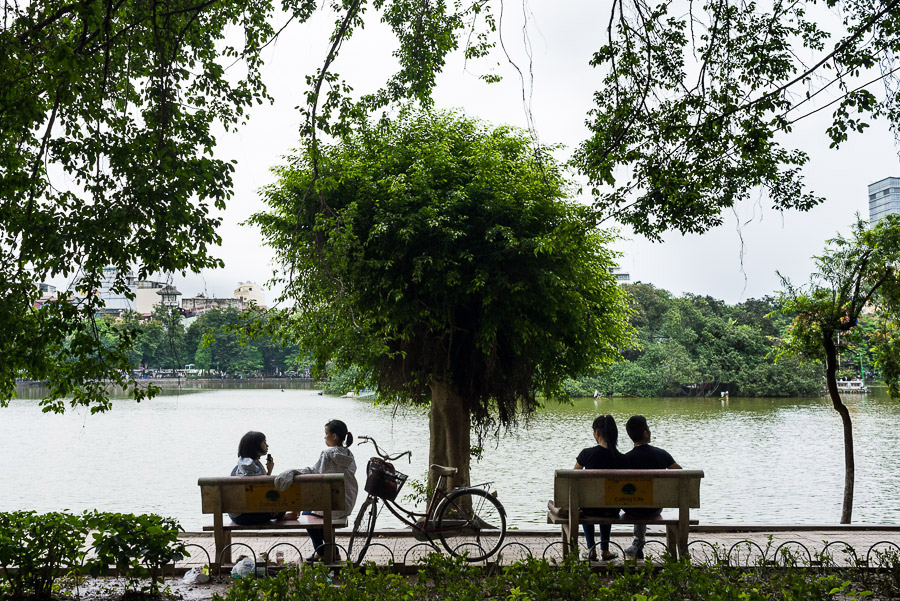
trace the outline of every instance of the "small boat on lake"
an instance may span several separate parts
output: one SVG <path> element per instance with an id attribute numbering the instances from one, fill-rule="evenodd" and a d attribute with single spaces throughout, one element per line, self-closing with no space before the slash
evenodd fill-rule
<path id="1" fill-rule="evenodd" d="M 376 397 L 376 392 L 372 390 L 362 390 L 360 391 L 351 391 L 341 396 L 341 398 L 347 398 L 370 399 Z"/>
<path id="2" fill-rule="evenodd" d="M 850 380 L 846 379 L 841 379 L 836 382 L 838 391 L 842 393 L 853 393 L 866 394 L 870 391 L 866 386 L 864 380 L 858 379 L 854 379 Z"/>

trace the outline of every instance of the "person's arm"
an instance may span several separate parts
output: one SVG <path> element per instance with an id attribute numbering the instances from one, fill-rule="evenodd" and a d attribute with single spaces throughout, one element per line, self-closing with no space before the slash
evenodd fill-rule
<path id="1" fill-rule="evenodd" d="M 666 461 L 670 463 L 666 469 L 683 469 L 674 459 L 670 454 L 666 452 L 665 457 Z"/>
<path id="2" fill-rule="evenodd" d="M 584 469 L 583 466 L 582 466 L 576 461 L 575 465 L 573 469 Z"/>

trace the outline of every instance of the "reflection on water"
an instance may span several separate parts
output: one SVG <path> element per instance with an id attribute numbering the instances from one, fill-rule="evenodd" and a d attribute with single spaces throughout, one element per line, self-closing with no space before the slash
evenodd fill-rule
<path id="1" fill-rule="evenodd" d="M 122 398 L 108 414 L 92 415 L 82 408 L 63 415 L 41 414 L 36 391 L 0 410 L 0 450 L 7 459 L 0 495 L 0 510 L 33 509 L 40 511 L 96 508 L 109 511 L 162 513 L 176 517 L 190 531 L 210 520 L 201 515 L 197 477 L 228 474 L 235 463 L 238 440 L 249 429 L 266 432 L 277 470 L 312 465 L 323 447 L 323 426 L 331 417 L 345 420 L 354 434 L 372 435 L 390 451 L 413 450 L 412 464 L 402 460 L 396 467 L 417 479 L 424 475 L 427 463 L 428 425 L 425 413 L 373 406 L 367 401 L 320 396 L 301 382 L 272 384 L 270 388 L 235 388 L 233 381 L 214 391 L 183 388 L 139 404 Z M 597 413 L 613 413 L 620 425 L 620 449 L 628 450 L 624 421 L 634 413 L 647 415 L 656 445 L 666 448 L 683 467 L 705 470 L 698 516 L 702 523 L 838 523 L 844 482 L 841 421 L 825 399 L 732 399 L 726 403 L 718 399 L 626 399 L 580 400 L 571 405 L 550 405 L 527 426 L 485 442 L 484 460 L 472 466 L 472 482 L 491 480 L 509 514 L 509 524 L 523 528 L 546 527 L 545 506 L 552 493 L 553 469 L 572 467 L 580 449 L 593 443 L 589 425 Z M 900 523 L 900 481 L 894 476 L 900 406 L 876 394 L 845 399 L 853 412 L 857 471 L 854 522 Z M 370 447 L 353 445 L 361 485 Z"/>

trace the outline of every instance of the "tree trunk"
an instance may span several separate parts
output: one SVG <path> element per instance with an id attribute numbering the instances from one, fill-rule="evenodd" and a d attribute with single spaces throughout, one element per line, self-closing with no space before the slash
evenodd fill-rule
<path id="1" fill-rule="evenodd" d="M 443 382 L 434 382 L 431 386 L 432 395 L 429 418 L 430 436 L 429 465 L 435 464 L 447 467 L 455 467 L 459 470 L 456 475 L 447 479 L 450 488 L 457 486 L 467 486 L 469 482 L 470 452 L 471 452 L 470 437 L 471 423 L 469 410 L 460 396 Z M 429 468 L 428 479 L 428 490 L 432 491 L 438 477 Z"/>
<path id="2" fill-rule="evenodd" d="M 851 523 L 854 490 L 855 468 L 853 444 L 852 423 L 849 411 L 842 401 L 836 383 L 837 359 L 836 345 L 830 335 L 824 335 L 824 342 L 826 357 L 826 385 L 834 408 L 841 416 L 843 428 L 845 472 L 844 489 L 841 523 L 846 524 Z"/>

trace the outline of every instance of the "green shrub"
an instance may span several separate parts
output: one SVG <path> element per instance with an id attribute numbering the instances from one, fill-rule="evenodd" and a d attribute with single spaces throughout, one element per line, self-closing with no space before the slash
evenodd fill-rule
<path id="1" fill-rule="evenodd" d="M 10 599 L 20 599 L 30 595 L 40 599 L 51 599 L 53 582 L 59 573 L 77 568 L 82 560 L 87 526 L 84 516 L 56 512 L 41 514 L 31 511 L 18 511 L 0 514 L 0 567 L 15 568 L 7 571 L 5 579 L 0 579 L 0 592 Z"/>
<path id="2" fill-rule="evenodd" d="M 140 578 L 149 578 L 148 593 L 158 593 L 164 565 L 183 559 L 185 552 L 184 544 L 178 540 L 179 526 L 176 520 L 154 514 L 139 515 L 116 513 L 95 513 L 87 516 L 92 533 L 94 555 L 86 564 L 92 576 L 104 575 L 109 566 L 113 566 L 133 584 Z"/>
<path id="3" fill-rule="evenodd" d="M 31 511 L 0 513 L 0 567 L 8 568 L 5 577 L 0 577 L 0 598 L 17 599 L 29 598 L 52 599 L 54 581 L 61 576 L 81 569 L 83 564 L 93 576 L 104 575 L 109 566 L 114 566 L 133 582 L 138 578 L 150 577 L 150 584 L 145 588 L 152 593 L 158 592 L 163 566 L 181 559 L 185 554 L 184 545 L 178 539 L 179 526 L 175 520 L 155 515 L 138 515 L 92 512 L 73 514 L 58 512 L 41 514 Z M 92 532 L 93 554 L 86 562 L 88 532 Z"/>
<path id="4" fill-rule="evenodd" d="M 321 601 L 474 601 L 657 601 L 680 600 L 727 601 L 824 601 L 834 599 L 852 600 L 868 596 L 870 592 L 859 588 L 859 582 L 838 571 L 821 574 L 802 569 L 762 566 L 746 569 L 737 569 L 720 566 L 702 566 L 670 561 L 655 566 L 649 563 L 639 569 L 627 563 L 623 571 L 592 571 L 588 565 L 571 557 L 558 565 L 542 559 L 529 559 L 501 569 L 474 566 L 460 559 L 434 553 L 422 560 L 416 578 L 407 578 L 370 565 L 364 568 L 345 566 L 338 575 L 333 575 L 323 566 L 298 571 L 286 570 L 273 579 L 241 579 L 218 601 L 304 601 L 310 599 Z"/>

